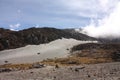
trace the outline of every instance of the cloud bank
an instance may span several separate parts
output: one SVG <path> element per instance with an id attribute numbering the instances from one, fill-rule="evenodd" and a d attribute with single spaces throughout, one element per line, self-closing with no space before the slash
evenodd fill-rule
<path id="1" fill-rule="evenodd" d="M 86 31 L 89 36 L 98 37 L 112 37 L 110 36 L 117 38 L 115 37 L 120 37 L 120 21 L 119 23 L 120 19 L 120 1 L 118 0 L 117 1 L 117 3 L 113 5 L 116 7 L 109 9 L 109 6 L 105 5 L 109 2 L 109 0 L 105 0 L 105 2 L 101 2 L 101 3 L 103 7 L 104 8 L 104 7 L 107 8 L 102 10 L 105 10 L 109 12 L 109 14 L 106 14 L 105 17 L 101 18 L 103 19 L 98 19 L 96 20 L 92 19 L 90 24 L 84 27 L 83 26 L 83 30 L 85 33 Z M 104 0 L 100 0 L 102 1 Z"/>

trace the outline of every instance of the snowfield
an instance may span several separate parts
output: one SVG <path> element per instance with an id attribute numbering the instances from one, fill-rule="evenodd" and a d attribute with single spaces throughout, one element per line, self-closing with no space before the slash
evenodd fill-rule
<path id="1" fill-rule="evenodd" d="M 31 63 L 44 60 L 45 59 L 49 58 L 53 58 L 58 57 L 56 58 L 64 57 L 68 56 L 70 52 L 70 48 L 71 48 L 76 45 L 80 44 L 89 43 L 97 43 L 97 41 L 81 41 L 73 39 L 69 39 L 63 38 L 61 39 L 60 39 L 53 41 L 49 43 L 37 45 L 30 45 L 23 47 L 15 49 L 5 50 L 0 52 L 0 65 L 5 63 L 5 61 L 8 61 L 8 63 Z"/>

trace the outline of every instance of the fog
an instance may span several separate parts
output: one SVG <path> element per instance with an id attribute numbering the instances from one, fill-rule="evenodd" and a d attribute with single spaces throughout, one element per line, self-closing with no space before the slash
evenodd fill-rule
<path id="1" fill-rule="evenodd" d="M 96 37 L 112 37 L 110 36 L 115 37 L 120 37 L 120 1 L 118 1 L 114 6 L 114 7 L 109 14 L 105 14 L 107 15 L 101 19 L 96 19 L 98 20 L 92 19 L 91 18 L 91 23 L 88 25 L 84 27 L 83 26 L 83 31 L 87 33 L 89 36 Z"/>

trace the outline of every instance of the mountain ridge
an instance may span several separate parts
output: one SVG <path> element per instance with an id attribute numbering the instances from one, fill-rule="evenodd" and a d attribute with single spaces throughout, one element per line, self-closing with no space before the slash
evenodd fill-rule
<path id="1" fill-rule="evenodd" d="M 63 29 L 49 28 L 48 27 L 38 28 L 33 27 L 31 28 L 18 31 L 12 31 L 8 29 L 6 29 L 0 28 L 0 50 L 11 49 L 22 47 L 28 45 L 39 45 L 37 44 L 47 43 L 57 39 L 66 38 L 71 38 L 79 40 L 96 40 L 95 38 L 91 37 L 90 37 L 81 33 L 70 31 L 66 29 L 67 30 Z"/>

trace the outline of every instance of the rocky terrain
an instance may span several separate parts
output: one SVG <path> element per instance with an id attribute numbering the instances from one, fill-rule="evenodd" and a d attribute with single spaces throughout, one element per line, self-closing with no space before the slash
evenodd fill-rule
<path id="1" fill-rule="evenodd" d="M 96 40 L 96 39 L 80 33 L 74 31 L 74 33 L 72 30 L 72 32 L 68 30 L 60 29 L 50 28 L 44 27 L 46 28 L 31 28 L 19 31 L 13 31 L 6 29 L 0 28 L 0 50 L 8 49 L 12 49 L 25 46 L 28 45 L 39 45 L 37 44 L 47 43 L 57 39 L 66 38 L 71 38 L 79 40 Z"/>
<path id="2" fill-rule="evenodd" d="M 56 66 L 58 67 L 54 66 L 47 66 L 40 68 L 36 68 L 27 70 L 23 70 L 17 71 L 0 73 L 0 80 L 120 80 L 120 62 L 116 62 L 114 63 L 105 63 L 99 64 L 85 65 L 85 64 L 77 66 Z"/>
<path id="3" fill-rule="evenodd" d="M 27 45 L 27 46 L 15 49 L 11 49 L 2 51 L 0 51 L 0 65 L 5 64 L 5 60 L 6 61 L 9 63 L 14 63 L 12 64 L 18 63 L 16 64 L 21 63 L 31 63 L 40 61 L 52 58 L 54 59 L 55 57 L 57 58 L 61 58 L 66 57 L 70 54 L 67 53 L 70 53 L 70 49 L 74 46 L 78 44 L 90 43 L 90 42 L 94 43 L 92 42 L 97 42 L 95 41 L 81 41 L 73 39 L 69 39 L 63 38 L 62 39 L 58 39 L 54 41 L 49 42 L 49 43 L 37 45 Z"/>
<path id="4" fill-rule="evenodd" d="M 96 64 L 101 63 L 116 62 L 120 62 L 120 44 L 112 44 L 96 43 L 87 43 L 85 44 L 80 44 L 75 46 L 71 49 L 70 54 L 68 57 L 62 58 L 51 59 L 45 60 L 42 62 L 49 64 L 57 64 L 55 63 L 62 65 L 74 65 L 89 64 Z"/>
<path id="5" fill-rule="evenodd" d="M 84 57 L 99 58 L 103 58 L 112 59 L 114 61 L 120 61 L 120 44 L 111 44 L 97 43 L 89 43 L 85 44 L 82 44 L 75 46 L 72 48 L 72 52 L 78 51 L 72 55 L 75 55 L 80 57 Z"/>
<path id="6" fill-rule="evenodd" d="M 12 31 L 5 29 L 0 28 L 0 80 L 120 80 L 120 47 L 119 40 L 115 42 L 109 40 L 103 39 L 96 39 L 75 31 L 76 30 L 70 29 L 61 29 L 49 28 L 45 27 L 47 28 L 32 28 L 19 31 Z"/>

